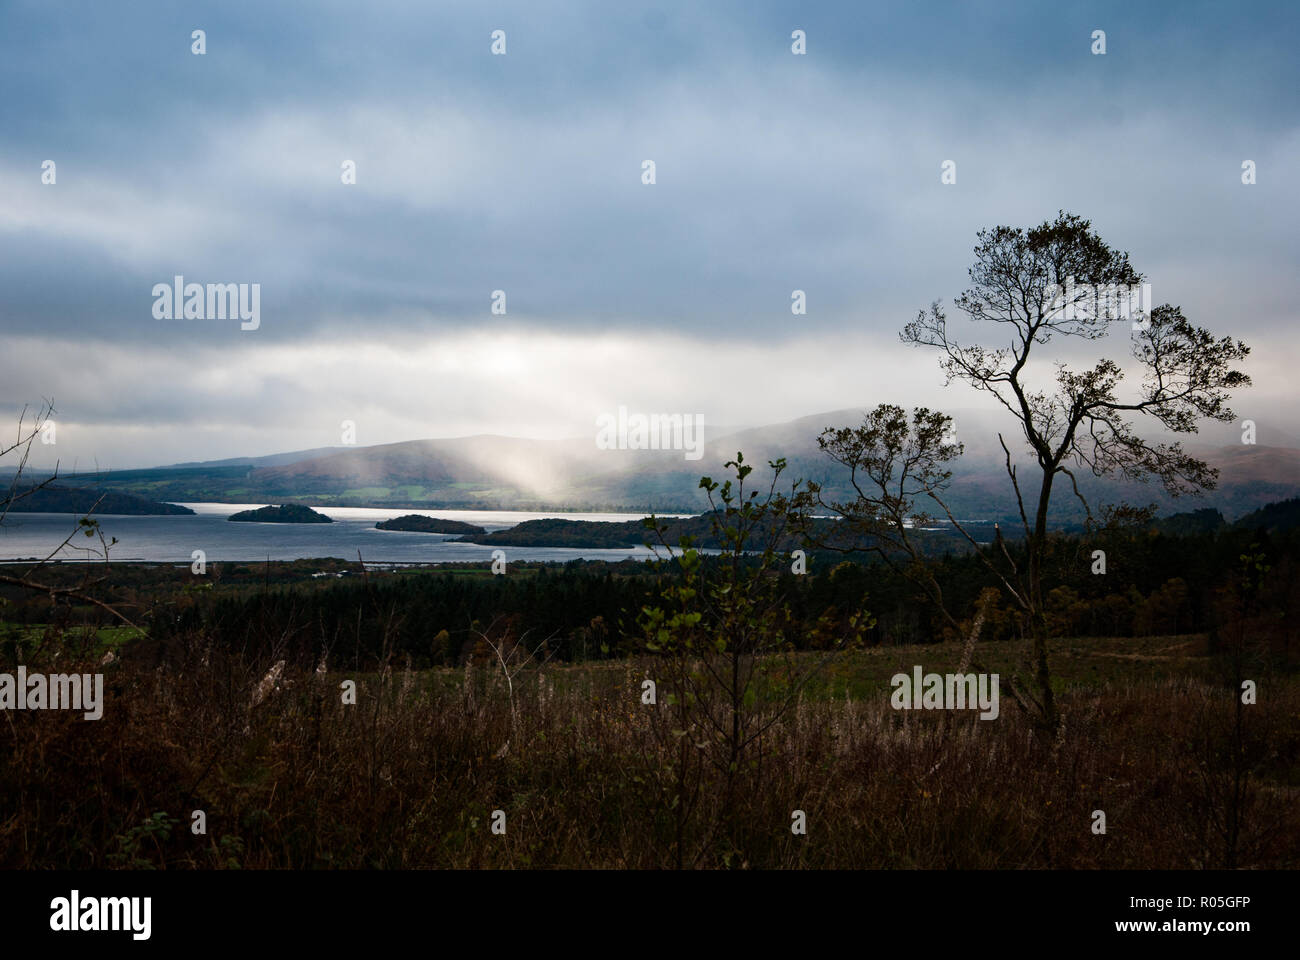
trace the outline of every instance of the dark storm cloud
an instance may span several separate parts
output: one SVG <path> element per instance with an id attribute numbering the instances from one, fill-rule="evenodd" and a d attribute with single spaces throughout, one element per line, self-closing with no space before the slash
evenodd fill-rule
<path id="1" fill-rule="evenodd" d="M 1293 351 L 1291 305 L 1297 296 L 1295 15 L 1287 4 L 876 4 L 342 3 L 18 4 L 0 9 L 0 333 L 16 338 L 0 368 L 15 396 L 60 394 L 60 384 L 32 381 L 22 349 L 77 353 L 88 343 L 136 344 L 173 355 L 178 375 L 219 347 L 234 367 L 260 345 L 338 345 L 366 339 L 400 347 L 502 322 L 488 314 L 491 291 L 507 291 L 510 321 L 542 333 L 674 333 L 712 343 L 740 336 L 772 338 L 776 365 L 782 338 L 867 333 L 888 342 L 919 305 L 960 291 L 977 229 L 996 223 L 1035 224 L 1063 208 L 1086 215 L 1152 279 L 1155 300 L 1181 303 L 1196 320 L 1239 333 L 1272 335 Z M 261 283 L 262 328 L 245 334 L 234 321 L 155 319 L 151 289 L 179 274 L 196 283 Z M 99 411 L 115 423 L 156 402 L 127 383 Z M 807 291 L 808 316 L 790 316 L 791 290 Z M 491 56 L 489 33 L 507 30 L 508 55 Z M 1242 187 L 1241 160 L 1257 161 L 1259 184 Z M 790 54 L 792 29 L 807 31 L 808 55 Z M 58 185 L 40 185 L 40 163 L 57 161 Z M 1092 30 L 1107 31 L 1107 55 L 1090 55 Z M 957 185 L 939 184 L 941 161 L 957 162 Z M 339 183 L 342 160 L 357 162 L 357 185 Z M 207 55 L 192 56 L 190 32 L 206 30 Z M 641 185 L 642 160 L 657 162 L 657 184 Z"/>

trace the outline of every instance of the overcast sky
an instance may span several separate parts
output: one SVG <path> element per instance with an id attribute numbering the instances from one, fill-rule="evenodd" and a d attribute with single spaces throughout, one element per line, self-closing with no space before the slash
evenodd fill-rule
<path id="1" fill-rule="evenodd" d="M 1195 322 L 1251 342 L 1254 387 L 1235 406 L 1267 418 L 1295 408 L 1300 192 L 1295 4 L 1006 3 L 388 2 L 52 4 L 9 0 L 0 6 L 0 394 L 6 418 L 52 397 L 58 410 L 57 445 L 35 451 L 42 465 L 114 468 L 267 453 L 339 443 L 341 420 L 354 420 L 360 444 L 483 433 L 546 437 L 593 433 L 596 415 L 618 409 L 705 414 L 706 423 L 757 424 L 882 401 L 970 406 L 970 391 L 943 387 L 935 356 L 898 343 L 897 332 L 923 305 L 961 292 L 978 228 L 1037 224 L 1064 209 L 1085 216 L 1151 280 L 1154 303 L 1175 302 Z M 154 318 L 152 287 L 181 274 L 190 282 L 261 284 L 261 328 L 244 332 L 237 320 Z M 806 291 L 808 315 L 791 315 L 792 290 Z M 491 314 L 492 291 L 505 290 L 507 315 Z M 806 56 L 791 53 L 793 30 L 806 31 Z M 1256 162 L 1257 184 L 1241 184 L 1242 161 Z M 1106 31 L 1106 55 L 1091 53 L 1093 30 Z M 956 163 L 957 184 L 940 183 L 943 161 Z M 194 29 L 206 31 L 206 54 L 192 54 Z M 496 29 L 506 31 L 506 55 L 490 52 Z M 56 161 L 56 184 L 42 184 L 43 161 Z M 642 161 L 655 161 L 656 184 L 642 184 Z M 340 182 L 346 160 L 356 163 L 356 184 Z"/>

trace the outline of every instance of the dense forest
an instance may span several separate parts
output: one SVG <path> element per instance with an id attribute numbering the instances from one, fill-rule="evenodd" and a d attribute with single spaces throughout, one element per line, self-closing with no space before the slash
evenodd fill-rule
<path id="1" fill-rule="evenodd" d="M 300 581 L 262 582 L 260 568 L 248 565 L 243 588 L 185 594 L 174 612 L 156 615 L 150 632 L 161 641 L 202 627 L 242 646 L 253 636 L 280 638 L 305 663 L 326 651 L 366 665 L 388 654 L 410 657 L 415 666 L 460 665 L 484 649 L 475 643 L 479 631 L 529 635 L 545 642 L 550 655 L 572 661 L 608 658 L 639 652 L 637 617 L 667 575 L 642 561 L 578 561 L 559 566 L 539 564 L 517 569 L 510 576 L 466 575 L 466 570 L 361 574 L 340 563 L 334 575 L 305 589 Z M 1202 514 L 1185 514 L 1150 526 L 1092 536 L 1061 536 L 1052 540 L 1045 577 L 1049 621 L 1055 636 L 1118 637 L 1214 632 L 1217 596 L 1247 556 L 1261 556 L 1268 569 L 1261 586 L 1260 605 L 1275 612 L 1277 634 L 1288 649 L 1295 646 L 1296 614 L 1300 612 L 1300 501 L 1290 501 L 1207 532 L 1167 532 L 1207 522 Z M 952 628 L 895 564 L 861 555 L 847 557 L 813 550 L 804 575 L 785 570 L 777 577 L 788 612 L 786 638 L 797 649 L 814 649 L 844 629 L 849 617 L 865 609 L 875 619 L 864 639 L 869 644 L 932 643 L 954 638 Z M 983 591 L 997 586 L 974 551 L 937 557 L 932 568 L 952 611 L 969 620 Z M 990 608 L 981 635 L 988 640 L 1012 639 L 1019 629 L 1013 605 L 1002 595 Z M 39 597 L 16 597 L 8 619 L 40 622 L 47 614 Z M 1092 573 L 1096 550 L 1106 552 L 1106 574 Z M 705 570 L 720 559 L 704 557 Z"/>

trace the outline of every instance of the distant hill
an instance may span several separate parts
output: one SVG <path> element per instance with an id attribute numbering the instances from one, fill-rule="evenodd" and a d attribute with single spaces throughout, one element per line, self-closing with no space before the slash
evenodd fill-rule
<path id="1" fill-rule="evenodd" d="M 322 447 L 292 452 L 252 457 L 229 458 L 220 460 L 184 462 L 157 469 L 206 469 L 235 466 L 254 467 L 265 467 L 283 465 L 327 455 L 342 448 L 336 447 Z"/>
<path id="2" fill-rule="evenodd" d="M 267 506 L 257 509 L 238 512 L 227 518 L 233 522 L 298 523 L 332 523 L 333 519 L 303 505 L 288 504 L 279 506 Z"/>
<path id="3" fill-rule="evenodd" d="M 558 442 L 487 435 L 306 451 L 275 456 L 88 475 L 81 482 L 165 499 L 186 501 L 310 503 L 343 506 L 374 506 L 416 510 L 461 509 L 699 513 L 709 506 L 697 483 L 702 474 L 725 479 L 724 462 L 740 452 L 757 468 L 750 485 L 763 482 L 767 460 L 783 456 L 790 465 L 786 477 L 818 480 L 832 497 L 846 498 L 851 491 L 846 473 L 828 460 L 818 448 L 817 437 L 824 428 L 858 424 L 867 407 L 830 411 L 782 423 L 728 432 L 716 431 L 705 422 L 703 457 L 688 461 L 681 450 L 598 450 L 593 435 Z M 1107 503 L 1155 504 L 1163 514 L 1213 507 L 1230 520 L 1273 502 L 1300 495 L 1300 440 L 1274 424 L 1257 422 L 1258 445 L 1242 445 L 1239 424 L 1208 424 L 1204 433 L 1182 438 L 1188 449 L 1222 471 L 1220 488 L 1201 498 L 1171 500 L 1158 486 L 1093 478 L 1086 470 L 1078 473 L 1081 487 L 1094 507 Z M 948 500 L 956 515 L 965 519 L 1012 519 L 1017 513 L 997 437 L 1001 430 L 1024 476 L 1032 469 L 1013 419 L 998 410 L 949 409 L 966 454 L 956 463 Z M 1064 480 L 1053 503 L 1055 523 L 1077 523 L 1085 511 Z"/>
<path id="4" fill-rule="evenodd" d="M 1262 529 L 1272 531 L 1290 530 L 1300 526 L 1300 498 L 1294 498 L 1282 502 L 1270 504 L 1239 519 L 1233 526 L 1244 529 Z"/>
<path id="5" fill-rule="evenodd" d="M 1192 536 L 1201 534 L 1218 532 L 1228 526 L 1222 512 L 1214 508 L 1204 508 L 1196 511 L 1178 513 L 1168 517 L 1157 519 L 1153 525 L 1156 530 L 1169 536 Z"/>
<path id="6" fill-rule="evenodd" d="M 63 513 L 85 515 L 93 510 L 95 515 L 193 515 L 194 511 L 186 507 L 152 500 L 134 494 L 86 488 L 71 488 L 52 484 L 39 489 L 25 488 L 11 494 L 7 491 L 0 491 L 0 513 L 6 509 L 14 513 Z"/>

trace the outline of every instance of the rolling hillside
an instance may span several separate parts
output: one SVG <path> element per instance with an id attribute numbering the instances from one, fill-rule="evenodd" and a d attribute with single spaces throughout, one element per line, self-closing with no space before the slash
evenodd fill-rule
<path id="1" fill-rule="evenodd" d="M 417 440 L 373 446 L 302 451 L 291 454 L 59 478 L 62 483 L 92 485 L 170 501 L 264 501 L 363 506 L 561 510 L 696 511 L 707 505 L 698 485 L 699 476 L 725 477 L 724 462 L 742 450 L 762 478 L 767 460 L 785 456 L 790 476 L 818 480 L 832 493 L 847 494 L 846 479 L 818 449 L 816 438 L 824 427 L 855 424 L 862 410 L 847 409 L 712 436 L 706 423 L 704 457 L 692 462 L 674 450 L 600 450 L 591 437 L 554 442 L 496 436 Z M 1165 513 L 1214 506 L 1230 519 L 1300 492 L 1300 439 L 1261 421 L 1256 445 L 1241 444 L 1239 426 L 1212 424 L 1201 434 L 1184 439 L 1184 445 L 1222 471 L 1220 489 L 1201 499 L 1170 500 L 1155 486 L 1081 476 L 1081 486 L 1091 502 L 1157 503 Z M 991 519 L 1016 515 L 996 434 L 1001 430 L 1015 453 L 1015 424 L 998 412 L 958 410 L 953 413 L 956 433 L 967 449 L 955 468 L 949 502 L 961 517 Z M 1057 521 L 1080 520 L 1083 511 L 1066 484 L 1056 497 Z"/>

